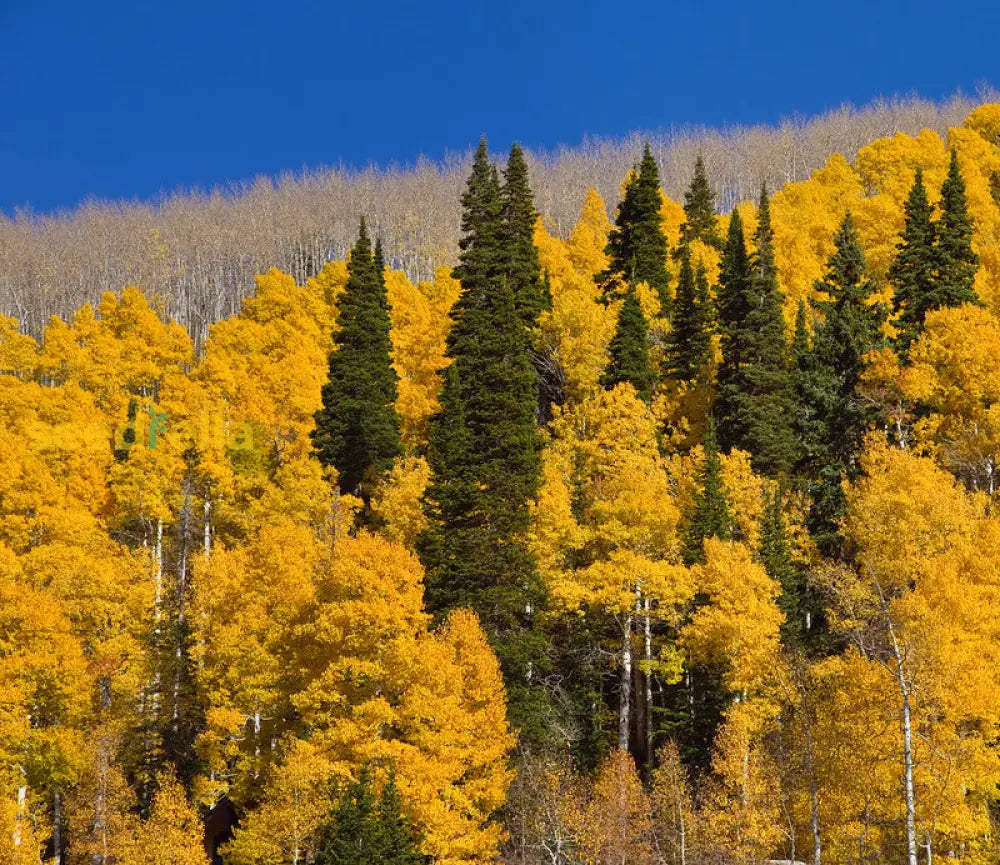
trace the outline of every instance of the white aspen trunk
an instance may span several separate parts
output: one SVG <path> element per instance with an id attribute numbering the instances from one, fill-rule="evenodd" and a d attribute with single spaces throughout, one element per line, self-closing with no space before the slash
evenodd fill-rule
<path id="1" fill-rule="evenodd" d="M 644 675 L 645 699 L 645 718 L 646 740 L 647 763 L 651 770 L 654 760 L 653 741 L 652 704 L 653 700 L 652 679 L 652 650 L 650 600 L 646 597 L 643 601 L 643 615 L 645 668 Z"/>
<path id="2" fill-rule="evenodd" d="M 632 675 L 632 641 L 633 617 L 631 613 L 625 619 L 623 626 L 622 658 L 621 663 L 618 744 L 619 749 L 628 750 L 630 723 Z"/>
<path id="3" fill-rule="evenodd" d="M 53 825 L 52 830 L 53 852 L 52 865 L 61 865 L 62 861 L 61 851 L 62 847 L 62 806 L 60 793 L 56 790 L 53 794 Z"/>
<path id="4" fill-rule="evenodd" d="M 818 788 L 812 766 L 812 747 L 811 738 L 808 745 L 809 755 L 809 770 L 810 806 L 811 812 L 810 823 L 813 841 L 813 865 L 821 865 L 822 855 L 822 849 L 819 814 L 819 807 Z"/>
<path id="5" fill-rule="evenodd" d="M 254 778 L 258 777 L 259 773 L 261 716 L 259 706 L 255 710 L 253 719 L 254 731 L 254 751 L 255 755 Z"/>
<path id="6" fill-rule="evenodd" d="M 211 501 L 206 498 L 204 505 L 203 538 L 203 549 L 205 558 L 209 560 L 211 553 L 211 523 L 210 519 L 211 507 Z"/>
<path id="7" fill-rule="evenodd" d="M 682 790 L 678 790 L 678 800 L 677 809 L 679 833 L 679 851 L 680 861 L 679 865 L 686 865 L 686 824 L 682 796 Z"/>
<path id="8" fill-rule="evenodd" d="M 162 611 L 163 579 L 163 547 L 162 543 L 163 531 L 163 519 L 157 519 L 156 542 L 154 552 L 154 577 L 155 585 L 154 608 L 154 643 L 159 644 L 160 627 Z M 160 687 L 161 681 L 159 663 L 154 670 L 151 706 L 154 718 L 158 715 L 160 702 Z"/>
<path id="9" fill-rule="evenodd" d="M 908 859 L 909 865 L 917 865 L 917 853 L 915 823 L 915 803 L 913 771 L 912 729 L 911 708 L 909 698 L 909 691 L 906 685 L 901 665 L 898 663 L 900 685 L 903 697 L 902 716 L 904 743 L 904 769 L 906 804 L 906 820 Z"/>
<path id="10" fill-rule="evenodd" d="M 180 523 L 180 552 L 178 564 L 177 593 L 177 623 L 175 643 L 175 662 L 172 701 L 172 727 L 175 734 L 178 732 L 180 716 L 180 697 L 183 659 L 183 628 L 186 618 L 187 566 L 190 522 L 190 477 L 186 476 L 184 482 L 184 495 Z"/>
<path id="11" fill-rule="evenodd" d="M 822 851 L 818 785 L 815 770 L 815 755 L 812 731 L 814 717 L 808 684 L 803 677 L 801 686 L 803 698 L 802 703 L 805 727 L 806 764 L 805 768 L 807 772 L 810 801 L 810 828 L 812 836 L 813 848 L 812 865 L 821 865 Z"/>
<path id="12" fill-rule="evenodd" d="M 896 666 L 896 675 L 902 701 L 901 712 L 901 724 L 903 736 L 904 780 L 906 815 L 907 859 L 908 865 L 918 865 L 915 820 L 915 800 L 913 768 L 912 719 L 910 700 L 911 689 L 906 679 L 902 653 L 885 597 L 877 580 L 875 584 L 879 594 Z"/>
<path id="13" fill-rule="evenodd" d="M 162 543 L 163 531 L 163 523 L 162 519 L 158 519 L 157 523 L 156 542 L 154 554 L 154 575 L 155 583 L 154 616 L 155 621 L 159 622 L 161 613 L 163 578 L 163 547 Z"/>
<path id="14" fill-rule="evenodd" d="M 15 819 L 15 823 L 12 840 L 14 847 L 19 847 L 23 841 L 22 831 L 22 827 L 25 817 L 27 794 L 27 787 L 26 783 L 22 783 L 17 790 L 16 799 L 17 807 Z M 23 766 L 18 766 L 18 770 L 22 777 L 26 774 Z"/>

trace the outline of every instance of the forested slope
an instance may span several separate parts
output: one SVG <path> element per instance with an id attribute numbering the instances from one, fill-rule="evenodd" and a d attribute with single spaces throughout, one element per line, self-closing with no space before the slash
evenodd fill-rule
<path id="1" fill-rule="evenodd" d="M 828 158 L 806 178 L 785 184 L 749 166 L 737 205 L 724 214 L 710 152 L 691 154 L 677 199 L 664 194 L 655 147 L 642 147 L 611 190 L 614 218 L 597 189 L 579 191 L 575 224 L 561 232 L 539 215 L 531 159 L 517 146 L 498 164 L 483 141 L 455 190 L 453 263 L 414 283 L 398 266 L 373 205 L 351 214 L 350 254 L 303 278 L 271 268 L 240 303 L 234 293 L 200 342 L 140 288 L 122 285 L 29 336 L 14 317 L 0 322 L 0 858 L 13 863 L 206 863 L 202 817 L 231 805 L 240 822 L 220 850 L 229 865 L 400 863 L 753 863 L 776 859 L 863 863 L 1000 859 L 994 827 L 1000 778 L 1000 522 L 995 515 L 1000 413 L 1000 104 L 984 104 L 944 133 L 896 134 Z"/>

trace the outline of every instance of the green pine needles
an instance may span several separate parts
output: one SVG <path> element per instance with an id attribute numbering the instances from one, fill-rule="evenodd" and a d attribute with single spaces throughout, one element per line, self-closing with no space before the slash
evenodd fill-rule
<path id="1" fill-rule="evenodd" d="M 322 464 L 337 469 L 341 492 L 361 495 L 367 501 L 378 475 L 391 467 L 394 459 L 402 453 L 399 418 L 395 410 L 398 378 L 392 365 L 389 310 L 380 245 L 373 253 L 365 222 L 362 218 L 357 242 L 348 261 L 349 278 L 340 300 L 334 346 L 329 358 L 328 379 L 322 390 L 322 406 L 316 413 L 316 426 L 312 434 L 314 450 Z"/>
<path id="2" fill-rule="evenodd" d="M 645 282 L 656 291 L 661 303 L 662 314 L 668 317 L 671 311 L 669 288 L 670 277 L 666 265 L 668 249 L 661 221 L 662 200 L 659 182 L 659 170 L 647 143 L 640 162 L 626 186 L 624 198 L 619 204 L 614 225 L 605 251 L 609 258 L 608 268 L 595 276 L 605 302 L 624 297 L 627 286 Z"/>
<path id="3" fill-rule="evenodd" d="M 539 311 L 545 304 L 544 285 L 528 226 L 533 230 L 534 211 L 519 148 L 513 148 L 502 186 L 483 140 L 477 150 L 463 200 L 461 258 L 454 272 L 463 289 L 451 312 L 454 323 L 448 337 L 446 353 L 450 360 L 440 398 L 441 410 L 432 420 L 428 452 L 433 478 L 424 498 L 429 525 L 418 541 L 418 551 L 427 571 L 427 596 L 430 609 L 440 614 L 460 605 L 476 610 L 500 659 L 508 689 L 511 719 L 527 737 L 541 727 L 543 693 L 537 682 L 544 671 L 544 646 L 536 616 L 546 601 L 543 584 L 526 539 L 530 523 L 529 505 L 539 489 L 541 439 L 536 422 L 538 383 L 531 350 Z"/>
<path id="4" fill-rule="evenodd" d="M 654 377 L 649 362 L 648 339 L 648 324 L 638 299 L 634 285 L 629 284 L 618 317 L 617 329 L 609 345 L 609 362 L 601 381 L 603 387 L 610 388 L 620 383 L 627 382 L 633 385 L 639 398 L 648 404 L 651 400 Z"/>
<path id="5" fill-rule="evenodd" d="M 904 356 L 922 330 L 927 313 L 935 309 L 980 302 L 973 286 L 978 265 L 978 258 L 972 248 L 973 224 L 968 214 L 964 183 L 962 179 L 956 153 L 953 148 L 947 177 L 941 188 L 940 215 L 936 222 L 932 220 L 934 208 L 930 204 L 920 168 L 916 169 L 914 181 L 904 206 L 905 224 L 897 248 L 897 254 L 888 271 L 888 278 L 894 287 L 893 306 L 897 316 L 895 323 L 898 329 L 897 345 Z"/>
<path id="6" fill-rule="evenodd" d="M 390 775 L 377 797 L 372 786 L 371 770 L 363 769 L 358 780 L 338 791 L 337 803 L 323 832 L 322 840 L 314 861 L 318 865 L 424 865 L 428 860 L 420 851 L 421 836 L 403 813 L 401 800 L 394 776 Z"/>

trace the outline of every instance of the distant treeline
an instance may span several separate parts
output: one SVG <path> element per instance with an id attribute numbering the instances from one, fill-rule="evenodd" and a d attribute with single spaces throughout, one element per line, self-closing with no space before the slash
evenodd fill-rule
<path id="1" fill-rule="evenodd" d="M 432 279 L 435 266 L 453 266 L 459 233 L 459 199 L 470 154 L 461 153 L 436 162 L 424 159 L 411 166 L 351 170 L 337 168 L 256 180 L 234 188 L 176 193 L 157 202 L 90 202 L 70 212 L 40 215 L 19 212 L 13 219 L 0 216 L 0 312 L 17 317 L 25 331 L 38 336 L 51 315 L 67 317 L 82 304 L 98 300 L 103 292 L 134 284 L 161 303 L 162 311 L 187 327 L 199 346 L 212 322 L 237 313 L 244 297 L 252 291 L 254 275 L 278 266 L 301 281 L 317 272 L 326 260 L 343 258 L 353 241 L 359 214 L 377 215 L 372 228 L 382 240 L 389 266 L 404 270 L 412 281 Z M 979 100 L 957 95 L 941 103 L 914 98 L 879 101 L 859 109 L 848 105 L 811 119 L 793 118 L 774 126 L 675 129 L 617 139 L 588 139 L 578 146 L 527 154 L 538 209 L 552 232 L 564 237 L 577 219 L 586 189 L 593 186 L 608 203 L 618 200 L 622 178 L 638 157 L 642 142 L 648 140 L 667 194 L 678 200 L 689 179 L 696 154 L 702 154 L 722 211 L 755 196 L 762 180 L 772 189 L 806 178 L 835 151 L 852 159 L 860 147 L 881 136 L 930 128 L 942 134 L 992 94 L 980 94 Z"/>

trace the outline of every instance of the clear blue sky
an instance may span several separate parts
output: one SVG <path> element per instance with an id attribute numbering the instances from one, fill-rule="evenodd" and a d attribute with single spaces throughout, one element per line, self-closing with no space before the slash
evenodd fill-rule
<path id="1" fill-rule="evenodd" d="M 0 0 L 0 210 L 29 205 L 37 211 L 73 206 L 85 198 L 150 198 L 179 187 L 204 187 L 318 165 L 402 162 L 469 148 L 484 131 L 498 149 L 515 139 L 532 148 L 578 143 L 585 135 L 612 135 L 679 125 L 766 122 L 884 95 L 912 93 L 937 98 L 987 82 L 1000 87 L 1000 4 L 996 0 L 795 2 L 528 0 L 396 0 L 282 0 Z"/>

